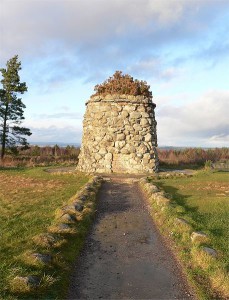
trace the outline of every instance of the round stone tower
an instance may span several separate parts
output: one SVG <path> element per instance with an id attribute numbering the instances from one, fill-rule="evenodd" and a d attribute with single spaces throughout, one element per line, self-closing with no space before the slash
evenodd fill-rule
<path id="1" fill-rule="evenodd" d="M 143 95 L 138 96 L 122 94 L 108 94 L 106 95 L 94 95 L 87 101 L 86 106 L 87 106 L 83 124 L 83 137 L 77 170 L 85 172 L 112 173 L 110 172 L 121 173 L 130 173 L 134 174 L 153 173 L 158 171 L 158 161 L 156 148 L 157 146 L 156 123 L 154 109 L 156 106 L 152 101 L 152 97 L 147 97 Z"/>

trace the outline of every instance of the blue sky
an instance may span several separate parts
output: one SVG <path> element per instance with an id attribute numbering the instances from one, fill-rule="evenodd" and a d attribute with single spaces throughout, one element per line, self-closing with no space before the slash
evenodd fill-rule
<path id="1" fill-rule="evenodd" d="M 27 107 L 25 113 L 25 125 L 29 127 L 33 133 L 29 142 L 57 142 L 76 143 L 81 141 L 83 115 L 85 111 L 85 102 L 93 92 L 93 87 L 113 74 L 117 69 L 129 74 L 136 78 L 145 80 L 150 84 L 157 107 L 156 114 L 159 145 L 216 147 L 229 146 L 229 107 L 229 0 L 223 0 L 76 0 L 0 0 L 0 47 L 0 64 L 3 68 L 7 60 L 17 53 L 22 63 L 21 79 L 27 83 L 29 92 L 22 96 Z"/>

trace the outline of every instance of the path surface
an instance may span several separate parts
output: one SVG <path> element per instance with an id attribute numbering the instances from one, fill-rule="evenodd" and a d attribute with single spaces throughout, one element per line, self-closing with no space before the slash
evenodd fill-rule
<path id="1" fill-rule="evenodd" d="M 85 246 L 80 257 L 76 263 L 70 286 L 68 299 L 194 299 L 187 285 L 173 256 L 164 244 L 147 211 L 146 204 L 140 191 L 132 179 L 114 178 L 109 182 L 105 182 L 103 185 L 99 195 L 97 215 L 95 223 L 90 234 L 87 239 Z"/>

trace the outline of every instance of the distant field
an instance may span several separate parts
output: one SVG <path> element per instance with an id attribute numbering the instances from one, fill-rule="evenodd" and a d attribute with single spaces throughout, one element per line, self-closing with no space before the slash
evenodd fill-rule
<path id="1" fill-rule="evenodd" d="M 87 177 L 80 175 L 72 175 L 68 174 L 62 175 L 49 174 L 40 168 L 32 169 L 0 170 L 0 226 L 1 230 L 0 249 L 0 271 L 1 275 L 0 286 L 0 299 L 16 299 L 9 297 L 7 290 L 7 278 L 12 275 L 13 270 L 20 270 L 26 274 L 28 267 L 17 259 L 26 249 L 35 249 L 32 241 L 32 237 L 42 232 L 46 231 L 46 229 L 51 223 L 54 217 L 54 210 L 59 207 L 78 191 L 82 185 L 89 181 Z"/>
<path id="2" fill-rule="evenodd" d="M 228 285 L 229 255 L 229 172 L 211 172 L 199 171 L 196 175 L 190 178 L 159 179 L 155 183 L 172 196 L 172 199 L 179 205 L 185 208 L 185 211 L 180 210 L 180 217 L 184 216 L 187 219 L 191 218 L 194 222 L 194 226 L 195 230 L 202 231 L 208 234 L 211 240 L 211 247 L 217 250 L 219 256 L 215 265 L 211 268 L 205 270 L 207 274 L 213 278 L 214 276 L 215 285 L 221 284 L 220 290 L 228 291 L 228 286 L 224 286 L 227 277 L 227 285 Z M 196 274 L 198 274 L 198 269 L 195 270 Z M 214 272 L 218 272 L 216 277 Z M 219 279 L 216 278 L 219 274 Z"/>

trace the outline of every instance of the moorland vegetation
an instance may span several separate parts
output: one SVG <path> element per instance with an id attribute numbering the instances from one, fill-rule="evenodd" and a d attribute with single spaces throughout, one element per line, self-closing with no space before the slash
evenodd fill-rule
<path id="1" fill-rule="evenodd" d="M 25 149 L 18 147 L 16 152 L 12 153 L 10 149 L 6 149 L 4 166 L 26 167 L 25 166 L 31 167 L 36 166 L 47 166 L 56 165 L 73 166 L 77 164 L 78 160 L 78 156 L 80 151 L 80 147 L 71 146 L 61 147 L 57 145 L 51 146 L 44 146 L 32 145 L 25 150 Z M 229 160 L 229 148 L 211 148 L 207 149 L 199 148 L 188 148 L 175 149 L 173 148 L 169 149 L 157 148 L 161 168 L 203 168 L 206 162 L 214 163 L 220 161 L 225 162 Z"/>

